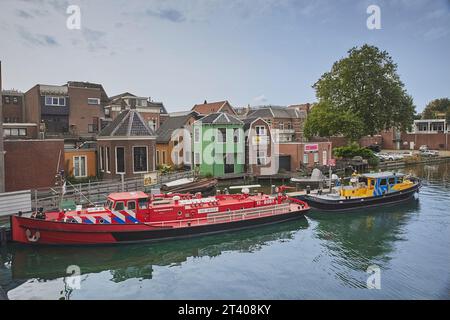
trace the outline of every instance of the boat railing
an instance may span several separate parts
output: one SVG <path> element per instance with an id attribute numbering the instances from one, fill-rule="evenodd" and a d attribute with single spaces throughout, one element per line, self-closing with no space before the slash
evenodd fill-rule
<path id="1" fill-rule="evenodd" d="M 150 226 L 161 227 L 173 227 L 178 225 L 179 227 L 186 226 L 200 225 L 220 223 L 230 221 L 234 221 L 243 220 L 264 216 L 272 216 L 286 213 L 291 211 L 291 205 L 288 203 L 284 204 L 280 204 L 269 206 L 264 207 L 260 209 L 251 208 L 245 209 L 241 209 L 233 211 L 209 214 L 205 217 L 197 218 L 192 218 L 176 220 L 146 223 Z"/>

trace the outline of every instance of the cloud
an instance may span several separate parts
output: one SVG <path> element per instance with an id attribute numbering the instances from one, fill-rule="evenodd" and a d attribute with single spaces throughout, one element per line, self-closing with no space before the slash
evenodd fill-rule
<path id="1" fill-rule="evenodd" d="M 83 29 L 82 27 L 82 35 L 90 51 L 95 51 L 99 49 L 106 49 L 107 47 L 104 43 L 104 38 L 106 34 L 105 32 L 88 28 L 84 27 Z"/>
<path id="2" fill-rule="evenodd" d="M 148 16 L 157 17 L 161 19 L 170 21 L 175 23 L 179 23 L 185 21 L 186 19 L 182 12 L 175 9 L 163 9 L 156 11 L 154 10 L 148 9 L 147 8 L 146 13 Z"/>
<path id="3" fill-rule="evenodd" d="M 59 46 L 59 44 L 55 38 L 55 37 L 49 35 L 34 33 L 32 33 L 22 28 L 19 28 L 18 33 L 21 37 L 26 43 L 33 46 L 50 47 Z"/>
<path id="4" fill-rule="evenodd" d="M 256 103 L 263 104 L 267 102 L 268 100 L 264 94 L 261 95 L 254 98 L 253 99 L 254 102 Z"/>
<path id="5" fill-rule="evenodd" d="M 29 18 L 33 18 L 33 15 L 32 15 L 24 10 L 23 10 L 19 9 L 21 10 L 16 10 L 17 17 L 18 16 L 22 18 L 29 19 Z"/>

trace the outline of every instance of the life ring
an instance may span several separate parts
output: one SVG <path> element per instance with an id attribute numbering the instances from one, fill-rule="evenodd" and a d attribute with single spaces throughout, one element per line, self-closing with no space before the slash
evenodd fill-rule
<path id="1" fill-rule="evenodd" d="M 32 233 L 28 228 L 25 232 L 26 236 L 28 240 L 28 241 L 33 242 L 37 242 L 40 238 L 40 233 L 41 232 L 37 231 L 33 234 Z"/>

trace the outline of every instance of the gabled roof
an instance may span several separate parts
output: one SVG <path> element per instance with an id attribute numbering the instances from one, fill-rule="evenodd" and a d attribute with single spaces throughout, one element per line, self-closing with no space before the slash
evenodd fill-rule
<path id="1" fill-rule="evenodd" d="M 236 114 L 235 110 L 233 108 L 229 103 L 227 100 L 223 101 L 208 103 L 205 100 L 205 103 L 201 104 L 196 104 L 192 109 L 192 110 L 204 115 L 220 112 L 224 106 L 228 105 L 234 114 Z"/>
<path id="2" fill-rule="evenodd" d="M 189 119 L 193 116 L 197 118 L 199 117 L 198 113 L 194 111 L 189 111 L 191 112 L 180 114 L 174 115 L 170 114 L 168 118 L 164 121 L 156 132 L 157 137 L 156 142 L 159 143 L 167 143 L 170 141 L 172 134 L 176 129 L 180 129 L 184 127 Z"/>
<path id="3" fill-rule="evenodd" d="M 149 137 L 155 135 L 154 131 L 150 128 L 146 122 L 142 117 L 137 111 L 133 109 L 122 111 L 119 115 L 98 134 L 99 137 L 142 137 L 146 136 Z"/>
<path id="4" fill-rule="evenodd" d="M 127 92 L 113 96 L 109 97 L 111 101 L 112 100 L 113 100 L 127 96 L 135 97 L 137 96 L 128 92 Z"/>
<path id="5" fill-rule="evenodd" d="M 244 124 L 240 119 L 235 116 L 222 112 L 217 112 L 219 113 L 213 113 L 206 116 L 197 121 L 197 122 L 201 122 L 203 124 L 237 124 L 241 125 Z"/>

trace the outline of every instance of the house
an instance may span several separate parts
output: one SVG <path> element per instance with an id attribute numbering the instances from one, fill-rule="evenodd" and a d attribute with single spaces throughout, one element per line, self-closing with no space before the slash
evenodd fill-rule
<path id="1" fill-rule="evenodd" d="M 155 132 L 168 116 L 167 112 L 162 102 L 155 102 L 146 97 L 139 97 L 128 92 L 126 92 L 109 98 L 110 102 L 105 107 L 105 113 L 109 120 L 114 120 L 122 111 L 127 110 L 134 109 L 138 111 L 151 129 Z"/>
<path id="2" fill-rule="evenodd" d="M 244 124 L 245 140 L 245 154 L 246 172 L 254 176 L 277 174 L 278 170 L 278 161 L 273 155 L 277 153 L 276 149 L 277 145 L 273 143 L 272 139 L 270 125 L 261 118 L 247 118 L 242 120 Z"/>
<path id="3" fill-rule="evenodd" d="M 421 145 L 426 145 L 431 149 L 446 150 L 450 150 L 450 124 L 446 119 L 442 118 L 443 119 L 426 119 L 414 120 L 411 130 L 407 132 L 402 132 L 396 129 L 392 129 L 382 132 L 381 134 L 383 138 L 383 149 L 406 149 L 410 150 L 419 149 Z"/>
<path id="4" fill-rule="evenodd" d="M 105 118 L 104 111 L 104 106 L 108 99 L 103 87 L 99 84 L 84 82 L 69 81 L 66 85 L 49 85 L 39 84 L 24 93 L 25 101 L 25 109 L 23 122 L 39 124 L 39 128 L 45 135 L 45 137 L 63 137 L 69 139 L 88 138 L 93 138 L 98 133 Z"/>
<path id="5" fill-rule="evenodd" d="M 22 92 L 15 90 L 3 90 L 2 93 L 3 110 L 2 113 L 3 123 L 18 123 L 23 122 L 24 114 L 25 110 L 24 95 Z"/>
<path id="6" fill-rule="evenodd" d="M 260 107 L 255 107 L 247 113 L 247 118 L 261 118 L 266 122 L 267 122 L 272 131 L 272 136 L 276 142 L 300 142 L 304 141 L 303 134 L 303 128 L 307 113 L 301 110 L 279 106 L 262 106 Z"/>
<path id="7" fill-rule="evenodd" d="M 278 148 L 279 166 L 280 171 L 295 171 L 307 167 L 324 166 L 328 165 L 332 155 L 332 142 L 285 142 L 279 144 Z"/>
<path id="8" fill-rule="evenodd" d="M 201 175 L 211 175 L 217 177 L 222 177 L 228 175 L 235 175 L 244 173 L 245 169 L 245 139 L 243 129 L 244 123 L 237 117 L 224 112 L 220 112 L 210 114 L 193 123 L 194 166 Z"/>
<path id="9" fill-rule="evenodd" d="M 64 168 L 66 177 L 77 178 L 75 179 L 93 177 L 97 176 L 97 163 L 96 148 L 83 146 L 75 148 L 65 146 L 64 153 Z"/>
<path id="10" fill-rule="evenodd" d="M 163 165 L 182 167 L 191 167 L 192 161 L 192 124 L 201 117 L 196 111 L 189 111 L 187 112 L 183 112 L 171 113 L 167 119 L 162 124 L 156 133 L 156 166 Z"/>
<path id="11" fill-rule="evenodd" d="M 237 115 L 234 109 L 230 104 L 228 101 L 222 101 L 209 103 L 205 100 L 203 104 L 195 104 L 191 111 L 195 111 L 199 114 L 205 116 L 214 113 L 223 112 L 234 116 L 238 116 Z"/>
<path id="12" fill-rule="evenodd" d="M 97 137 L 97 148 L 99 175 L 106 179 L 113 179 L 118 177 L 121 173 L 126 177 L 136 177 L 154 171 L 156 167 L 155 159 L 156 147 L 156 137 L 154 132 L 148 125 L 141 114 L 135 109 L 129 109 L 123 111 L 115 117 L 115 119 L 102 130 Z"/>

